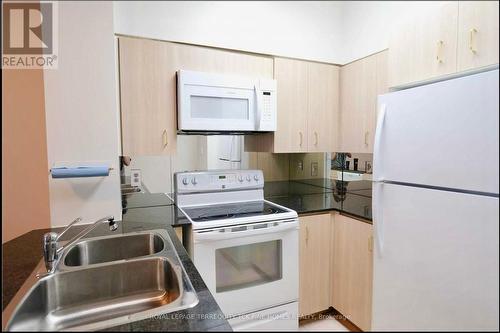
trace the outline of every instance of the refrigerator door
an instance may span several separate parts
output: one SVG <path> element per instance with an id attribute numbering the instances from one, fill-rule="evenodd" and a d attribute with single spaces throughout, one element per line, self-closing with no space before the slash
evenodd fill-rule
<path id="1" fill-rule="evenodd" d="M 391 181 L 499 194 L 499 178 L 498 174 L 499 156 L 499 70 L 491 71 L 386 94 L 379 97 L 379 116 L 377 126 L 374 151 L 374 180 Z"/>
<path id="2" fill-rule="evenodd" d="M 499 330 L 499 222 L 499 198 L 389 184 L 379 183 L 375 185 L 376 198 L 375 235 L 372 330 Z"/>

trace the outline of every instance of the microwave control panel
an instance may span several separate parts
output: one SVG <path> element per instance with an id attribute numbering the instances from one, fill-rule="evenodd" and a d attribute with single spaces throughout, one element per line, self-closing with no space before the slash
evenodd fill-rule
<path id="1" fill-rule="evenodd" d="M 262 131 L 276 131 L 276 115 L 277 111 L 276 98 L 276 80 L 260 80 L 261 98 L 261 106 L 262 110 L 260 122 L 259 127 L 257 130 Z"/>

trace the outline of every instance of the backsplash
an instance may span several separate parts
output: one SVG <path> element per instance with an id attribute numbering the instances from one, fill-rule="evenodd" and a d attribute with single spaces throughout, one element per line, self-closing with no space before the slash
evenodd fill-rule
<path id="1" fill-rule="evenodd" d="M 243 152 L 243 136 L 213 136 L 177 135 L 177 151 L 174 155 L 154 156 L 131 156 L 132 160 L 129 167 L 125 167 L 125 176 L 130 176 L 130 169 L 140 169 L 143 186 L 151 193 L 169 193 L 173 191 L 173 174 L 178 171 L 214 169 L 262 169 L 266 181 L 281 181 L 293 179 L 324 178 L 328 176 L 325 153 L 289 154 L 277 154 L 257 152 Z"/>

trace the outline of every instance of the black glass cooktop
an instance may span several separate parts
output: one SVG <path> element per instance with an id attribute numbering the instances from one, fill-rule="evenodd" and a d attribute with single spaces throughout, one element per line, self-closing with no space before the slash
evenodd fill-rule
<path id="1" fill-rule="evenodd" d="M 184 208 L 183 209 L 188 216 L 195 222 L 202 222 L 226 219 L 247 217 L 267 215 L 287 212 L 287 211 L 263 201 L 255 201 L 251 202 L 237 203 L 215 205 Z"/>

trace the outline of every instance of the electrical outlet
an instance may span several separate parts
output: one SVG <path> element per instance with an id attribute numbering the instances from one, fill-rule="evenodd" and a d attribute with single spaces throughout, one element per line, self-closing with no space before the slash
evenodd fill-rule
<path id="1" fill-rule="evenodd" d="M 131 178 L 130 182 L 131 186 L 138 187 L 141 185 L 141 170 L 139 169 L 131 169 Z"/>
<path id="2" fill-rule="evenodd" d="M 304 167 L 303 166 L 303 162 L 302 160 L 298 160 L 297 163 L 297 171 L 299 172 L 303 172 Z"/>
<path id="3" fill-rule="evenodd" d="M 318 162 L 312 162 L 311 165 L 311 176 L 318 176 Z"/>

